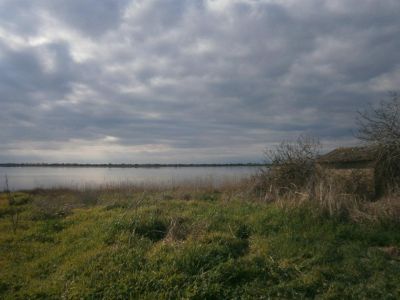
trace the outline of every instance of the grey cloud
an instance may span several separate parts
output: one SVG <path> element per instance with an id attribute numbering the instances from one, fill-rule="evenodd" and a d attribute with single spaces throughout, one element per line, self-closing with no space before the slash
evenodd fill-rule
<path id="1" fill-rule="evenodd" d="M 124 148 L 161 144 L 170 150 L 141 154 L 141 160 L 196 159 L 202 161 L 222 160 L 221 153 L 234 160 L 260 160 L 263 147 L 305 132 L 316 135 L 330 144 L 354 141 L 352 134 L 355 112 L 371 102 L 384 98 L 387 87 L 398 86 L 400 75 L 399 45 L 400 22 L 396 13 L 400 8 L 398 1 L 366 1 L 361 9 L 357 1 L 335 1 L 330 3 L 308 0 L 289 5 L 259 1 L 233 1 L 222 9 L 211 9 L 208 1 L 146 1 L 53 1 L 27 2 L 26 21 L 21 15 L 20 2 L 0 1 L 0 6 L 11 12 L 0 24 L 2 30 L 25 41 L 13 45 L 9 37 L 0 36 L 0 106 L 3 147 L 14 149 L 17 143 L 31 142 L 56 148 L 69 157 L 64 143 L 72 145 L 78 140 L 92 141 L 104 146 L 116 144 Z M 42 12 L 47 12 L 59 20 L 63 34 L 39 44 L 28 43 L 29 37 L 36 38 L 49 28 Z M 37 154 L 14 157 L 11 150 L 1 156 L 1 160 L 38 159 Z M 122 161 L 130 155 L 107 152 L 110 160 Z M 76 60 L 76 51 L 85 51 L 87 58 Z M 107 136 L 117 138 L 112 142 L 102 142 Z M 391 84 L 381 76 L 391 77 Z"/>
<path id="2" fill-rule="evenodd" d="M 74 66 L 69 55 L 68 45 L 64 44 L 51 44 L 41 47 L 27 48 L 16 50 L 11 49 L 7 45 L 0 43 L 0 48 L 2 53 L 2 57 L 0 61 L 0 83 L 2 91 L 2 101 L 20 101 L 30 103 L 35 102 L 35 98 L 31 94 L 38 93 L 45 93 L 49 96 L 56 97 L 61 97 L 69 91 L 69 83 L 74 80 L 71 70 Z M 52 56 L 54 61 L 51 71 L 47 72 L 43 64 L 46 62 L 41 62 L 41 56 Z M 46 52 L 41 54 L 42 50 Z M 38 99 L 39 101 L 44 99 Z"/>
<path id="3" fill-rule="evenodd" d="M 129 1 L 130 0 L 87 0 L 83 1 L 77 0 L 70 0 L 66 1 L 60 0 L 50 0 L 46 2 L 45 7 L 48 8 L 51 13 L 64 21 L 67 25 L 77 29 L 83 32 L 88 36 L 95 37 L 104 33 L 109 30 L 115 29 L 119 26 L 121 18 L 125 8 Z"/>
<path id="4" fill-rule="evenodd" d="M 39 20 L 35 6 L 33 1 L 27 0 L 2 0 L 0 3 L 0 25 L 11 32 L 15 32 L 22 36 L 28 36 L 36 33 L 38 29 L 37 27 Z"/>

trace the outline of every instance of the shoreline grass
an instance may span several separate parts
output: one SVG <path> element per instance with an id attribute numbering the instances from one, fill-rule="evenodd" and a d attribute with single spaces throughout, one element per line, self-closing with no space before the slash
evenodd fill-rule
<path id="1" fill-rule="evenodd" d="M 250 181 L 241 184 L 216 187 L 204 185 L 158 186 L 105 186 L 101 188 L 76 190 L 66 189 L 38 190 L 12 193 L 13 202 L 5 192 L 0 195 L 0 298 L 8 299 L 23 298 L 36 299 L 43 298 L 128 299 L 292 299 L 313 298 L 336 299 L 348 298 L 361 299 L 400 299 L 398 280 L 400 276 L 400 202 L 398 197 L 355 204 L 331 213 L 315 201 L 310 201 L 299 195 L 293 199 L 269 202 L 252 190 Z M 16 212 L 19 219 L 15 232 L 11 220 Z"/>

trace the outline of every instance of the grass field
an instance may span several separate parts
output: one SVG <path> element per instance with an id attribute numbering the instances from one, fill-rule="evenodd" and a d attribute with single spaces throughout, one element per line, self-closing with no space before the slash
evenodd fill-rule
<path id="1" fill-rule="evenodd" d="M 166 189 L 136 189 L 132 187 L 81 191 L 63 190 L 40 190 L 24 193 L 0 194 L 0 299 L 79 299 L 137 299 L 291 299 L 312 298 L 335 299 L 400 299 L 400 219 L 382 214 L 370 218 L 365 211 L 329 214 L 314 203 L 308 201 L 287 206 L 280 202 L 266 203 L 239 188 L 215 190 L 210 188 Z"/>

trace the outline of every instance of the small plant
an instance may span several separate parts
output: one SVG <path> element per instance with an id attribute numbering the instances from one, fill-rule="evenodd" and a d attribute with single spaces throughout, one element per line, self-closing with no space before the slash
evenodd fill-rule
<path id="1" fill-rule="evenodd" d="M 151 240 L 152 242 L 156 242 L 161 240 L 166 237 L 169 229 L 168 223 L 166 219 L 151 215 L 149 216 L 139 216 L 136 218 L 130 220 L 128 219 L 124 219 L 113 222 L 112 226 L 105 240 L 107 244 L 111 244 L 115 242 L 115 238 L 117 235 L 122 233 L 129 234 L 132 236 L 137 236 Z"/>
<path id="2" fill-rule="evenodd" d="M 70 214 L 72 210 L 73 206 L 71 203 L 68 203 L 52 197 L 50 198 L 48 197 L 38 196 L 34 203 L 34 209 L 32 210 L 31 217 L 32 220 L 45 220 L 62 218 Z"/>
<path id="3" fill-rule="evenodd" d="M 251 229 L 245 224 L 241 224 L 235 228 L 234 234 L 237 238 L 242 239 L 248 239 L 250 237 L 251 233 Z"/>
<path id="4" fill-rule="evenodd" d="M 82 191 L 81 191 L 78 196 L 80 201 L 81 201 L 84 206 L 93 206 L 97 204 L 99 196 L 97 191 L 96 190 L 86 189 Z"/>
<path id="5" fill-rule="evenodd" d="M 185 219 L 181 217 L 175 217 L 171 218 L 167 233 L 164 239 L 166 241 L 177 241 L 185 239 L 188 233 L 188 229 L 185 223 Z"/>
<path id="6" fill-rule="evenodd" d="M 166 220 L 162 220 L 159 218 L 155 217 L 151 217 L 147 220 L 144 220 L 134 221 L 133 225 L 134 229 L 134 233 L 146 238 L 147 238 L 154 242 L 163 239 L 166 235 L 168 230 L 168 226 L 165 221 Z"/>
<path id="7" fill-rule="evenodd" d="M 17 204 L 18 205 L 19 203 L 14 197 L 9 188 L 9 184 L 7 174 L 5 177 L 5 192 L 7 195 L 8 199 L 8 203 L 10 208 L 9 213 L 10 211 L 10 218 L 12 230 L 15 235 L 17 232 L 18 227 L 19 223 L 19 215 L 20 209 L 15 205 Z"/>
<path id="8" fill-rule="evenodd" d="M 199 195 L 199 199 L 203 201 L 217 201 L 219 197 L 220 192 L 213 191 L 215 192 L 206 193 L 202 193 L 204 194 Z"/>

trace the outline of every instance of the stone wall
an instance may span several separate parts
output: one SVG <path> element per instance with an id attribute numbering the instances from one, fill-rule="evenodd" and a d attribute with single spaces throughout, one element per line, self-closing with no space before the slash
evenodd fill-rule
<path id="1" fill-rule="evenodd" d="M 319 172 L 321 179 L 327 182 L 335 188 L 342 193 L 356 194 L 362 197 L 370 199 L 374 198 L 376 194 L 376 187 L 375 168 L 369 166 L 364 168 L 344 168 L 341 166 L 338 168 L 332 165 L 327 166 L 321 165 L 319 167 L 320 172 Z"/>

